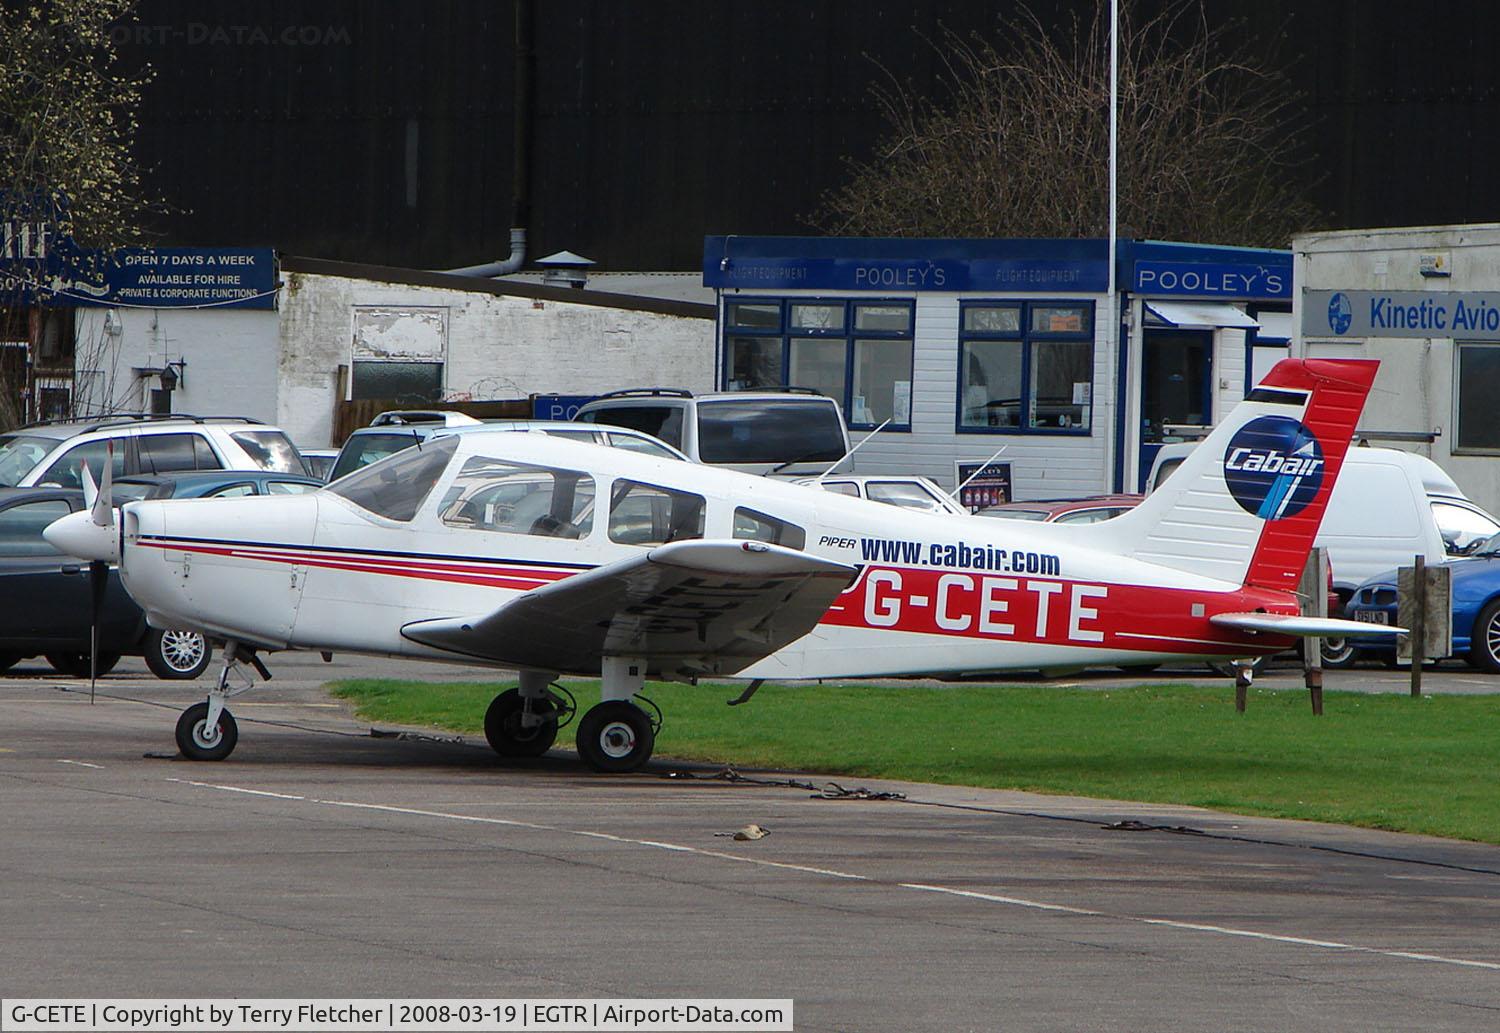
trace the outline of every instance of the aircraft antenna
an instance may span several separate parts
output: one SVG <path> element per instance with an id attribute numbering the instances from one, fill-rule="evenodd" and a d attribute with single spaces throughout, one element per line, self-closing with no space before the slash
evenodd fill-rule
<path id="1" fill-rule="evenodd" d="M 952 493 L 952 497 L 957 498 L 959 492 L 966 486 L 1006 450 L 1010 446 L 1003 445 L 961 483 L 955 487 Z"/>
<path id="2" fill-rule="evenodd" d="M 885 420 L 857 444 L 852 447 L 817 478 L 815 483 L 819 484 L 839 466 L 848 459 L 889 424 L 894 418 L 894 416 Z"/>

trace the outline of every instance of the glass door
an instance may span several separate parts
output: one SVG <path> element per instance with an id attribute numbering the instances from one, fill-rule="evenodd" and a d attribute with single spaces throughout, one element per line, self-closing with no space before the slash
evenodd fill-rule
<path id="1" fill-rule="evenodd" d="M 1170 440 L 1184 440 L 1166 432 L 1168 426 L 1207 426 L 1212 420 L 1212 367 L 1213 331 L 1160 330 L 1146 329 L 1143 345 L 1139 490 L 1143 490 L 1154 458 L 1161 445 Z"/>

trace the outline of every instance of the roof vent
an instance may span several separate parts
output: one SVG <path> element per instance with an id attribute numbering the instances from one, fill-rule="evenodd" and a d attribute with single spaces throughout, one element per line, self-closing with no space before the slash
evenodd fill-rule
<path id="1" fill-rule="evenodd" d="M 548 286 L 582 288 L 587 281 L 588 268 L 597 263 L 569 251 L 562 251 L 536 261 L 535 265 L 543 269 L 544 273 L 542 283 Z"/>

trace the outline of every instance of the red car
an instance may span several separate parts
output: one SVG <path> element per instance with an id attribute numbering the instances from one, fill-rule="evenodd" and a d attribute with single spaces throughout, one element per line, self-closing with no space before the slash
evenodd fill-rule
<path id="1" fill-rule="evenodd" d="M 1117 516 L 1139 505 L 1146 496 L 1138 494 L 1112 494 L 1077 498 L 1014 502 L 983 508 L 974 515 L 978 516 L 1046 522 L 1071 523 L 1094 523 Z"/>

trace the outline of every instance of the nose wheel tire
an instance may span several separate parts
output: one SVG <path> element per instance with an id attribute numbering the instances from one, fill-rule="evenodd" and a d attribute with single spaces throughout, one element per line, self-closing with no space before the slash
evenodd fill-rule
<path id="1" fill-rule="evenodd" d="M 158 678 L 170 680 L 196 679 L 206 671 L 212 660 L 212 652 L 203 635 L 196 632 L 171 629 L 150 629 L 145 640 L 143 653 L 146 664 Z"/>
<path id="2" fill-rule="evenodd" d="M 221 709 L 216 726 L 210 726 L 207 721 L 208 711 L 208 702 L 200 702 L 186 709 L 180 716 L 176 726 L 176 740 L 180 751 L 187 759 L 199 761 L 217 761 L 227 758 L 237 745 L 237 724 L 228 709 Z"/>
<path id="3" fill-rule="evenodd" d="M 554 744 L 558 729 L 558 714 L 556 706 L 550 699 L 542 698 L 533 701 L 534 713 L 545 718 L 542 723 L 528 727 L 523 724 L 524 702 L 518 689 L 510 689 L 496 696 L 485 713 L 484 732 L 489 745 L 501 757 L 539 757 Z"/>
<path id="4" fill-rule="evenodd" d="M 579 755 L 588 766 L 599 772 L 616 773 L 633 771 L 644 765 L 650 757 L 654 748 L 654 732 L 651 719 L 643 710 L 630 702 L 617 700 L 600 703 L 586 713 L 579 724 L 576 740 Z"/>

